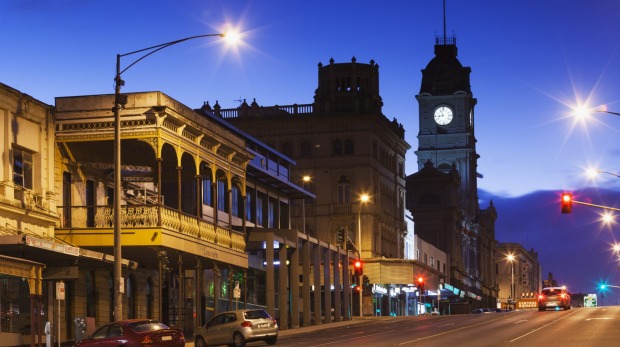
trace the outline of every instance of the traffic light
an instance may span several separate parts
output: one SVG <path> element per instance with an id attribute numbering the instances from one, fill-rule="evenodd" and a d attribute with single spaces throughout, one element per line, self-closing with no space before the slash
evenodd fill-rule
<path id="1" fill-rule="evenodd" d="M 345 228 L 341 227 L 337 229 L 337 234 L 336 236 L 337 244 L 342 244 L 344 240 L 344 229 Z"/>
<path id="2" fill-rule="evenodd" d="M 561 212 L 564 214 L 570 214 L 572 211 L 572 193 L 563 193 L 561 197 Z"/>
<path id="3" fill-rule="evenodd" d="M 354 272 L 356 276 L 362 276 L 363 274 L 363 265 L 361 260 L 356 260 L 354 264 Z"/>
<path id="4" fill-rule="evenodd" d="M 417 286 L 420 293 L 424 293 L 425 289 L 423 288 L 425 287 L 424 278 L 421 276 L 419 276 L 417 280 Z"/>

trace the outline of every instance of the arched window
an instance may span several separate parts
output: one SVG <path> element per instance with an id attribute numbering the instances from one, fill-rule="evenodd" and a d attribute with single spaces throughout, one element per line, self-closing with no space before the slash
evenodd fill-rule
<path id="1" fill-rule="evenodd" d="M 349 139 L 346 139 L 344 142 L 344 154 L 347 155 L 352 155 L 354 151 L 353 140 Z"/>
<path id="2" fill-rule="evenodd" d="M 136 318 L 136 292 L 137 292 L 135 276 L 132 273 L 127 280 L 127 284 L 126 293 L 128 300 L 128 309 L 127 318 L 130 319 Z"/>
<path id="3" fill-rule="evenodd" d="M 336 155 L 342 155 L 343 153 L 342 145 L 342 141 L 340 140 L 334 140 L 333 143 L 333 154 Z"/>
<path id="4" fill-rule="evenodd" d="M 337 191 L 338 197 L 337 195 L 338 203 L 339 204 L 349 204 L 350 202 L 350 196 L 349 181 L 347 177 L 342 175 L 338 182 Z"/>
<path id="5" fill-rule="evenodd" d="M 306 141 L 305 141 L 301 143 L 300 148 L 300 156 L 303 157 L 311 157 L 312 153 L 312 150 L 310 142 Z"/>

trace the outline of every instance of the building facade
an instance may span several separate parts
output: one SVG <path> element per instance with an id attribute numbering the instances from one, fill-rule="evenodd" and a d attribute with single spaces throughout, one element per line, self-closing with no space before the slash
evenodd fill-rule
<path id="1" fill-rule="evenodd" d="M 309 234 L 327 242 L 338 244 L 337 232 L 342 228 L 353 245 L 360 250 L 362 258 L 386 257 L 403 258 L 403 240 L 407 231 L 404 218 L 405 178 L 405 155 L 410 146 L 404 139 L 404 129 L 395 119 L 391 121 L 381 113 L 382 101 L 379 92 L 379 66 L 373 61 L 368 64 L 358 63 L 354 57 L 350 63 L 335 63 L 332 58 L 328 65 L 319 64 L 318 83 L 313 104 L 282 106 L 261 106 L 255 101 L 249 105 L 245 102 L 237 109 L 221 109 L 219 103 L 214 105 L 213 112 L 298 162 L 290 174 L 299 183 L 305 175 L 310 177 L 310 182 L 303 184 L 317 196 L 314 200 L 299 201 L 292 213 L 293 225 Z M 366 203 L 360 198 L 366 194 L 370 199 Z M 203 108 L 212 110 L 207 102 Z"/>
<path id="2" fill-rule="evenodd" d="M 456 39 L 443 37 L 437 39 L 435 46 L 435 56 L 422 71 L 422 79 L 420 91 L 416 98 L 419 105 L 419 127 L 417 156 L 419 171 L 407 177 L 407 205 L 412 213 L 417 235 L 447 253 L 450 259 L 449 284 L 457 288 L 459 293 L 453 300 L 464 304 L 461 309 L 463 313 L 475 307 L 495 307 L 498 292 L 494 268 L 495 238 L 495 221 L 497 214 L 492 204 L 486 209 L 481 209 L 478 203 L 477 184 L 477 161 L 479 157 L 476 148 L 474 108 L 477 102 L 472 93 L 469 76 L 471 69 L 462 65 L 457 58 Z"/>
<path id="3" fill-rule="evenodd" d="M 542 270 L 541 266 L 538 260 L 538 254 L 534 249 L 528 250 L 524 249 L 522 245 L 517 243 L 498 243 L 495 252 L 497 278 L 499 289 L 499 300 L 503 308 L 528 308 L 526 303 L 535 301 L 536 297 L 541 291 L 543 287 Z"/>

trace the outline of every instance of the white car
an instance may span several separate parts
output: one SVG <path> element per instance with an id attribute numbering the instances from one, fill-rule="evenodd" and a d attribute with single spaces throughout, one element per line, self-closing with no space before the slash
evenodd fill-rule
<path id="1" fill-rule="evenodd" d="M 203 326 L 198 328 L 194 335 L 194 339 L 195 347 L 202 347 L 218 345 L 226 345 L 238 347 L 244 347 L 247 342 L 264 340 L 268 345 L 274 345 L 277 341 L 279 327 L 275 319 L 270 316 L 264 309 L 246 309 L 240 310 L 224 312 L 217 315 L 212 318 Z"/>

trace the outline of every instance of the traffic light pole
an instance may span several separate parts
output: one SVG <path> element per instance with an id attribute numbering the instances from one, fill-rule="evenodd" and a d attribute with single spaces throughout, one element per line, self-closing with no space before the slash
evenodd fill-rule
<path id="1" fill-rule="evenodd" d="M 616 211 L 620 211 L 620 208 L 617 208 L 600 205 L 594 204 L 578 201 L 572 200 L 572 203 L 583 205 L 600 208 L 608 210 Z"/>

